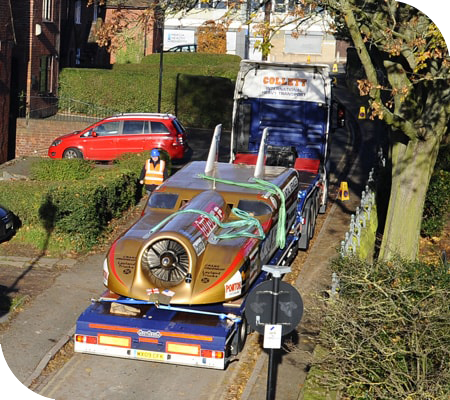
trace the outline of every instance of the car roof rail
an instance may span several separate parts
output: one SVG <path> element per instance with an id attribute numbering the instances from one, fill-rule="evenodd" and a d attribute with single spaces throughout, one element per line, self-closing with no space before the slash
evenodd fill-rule
<path id="1" fill-rule="evenodd" d="M 175 116 L 169 113 L 147 113 L 143 112 L 141 113 L 117 113 L 112 117 L 149 117 L 168 118 L 175 118 Z"/>

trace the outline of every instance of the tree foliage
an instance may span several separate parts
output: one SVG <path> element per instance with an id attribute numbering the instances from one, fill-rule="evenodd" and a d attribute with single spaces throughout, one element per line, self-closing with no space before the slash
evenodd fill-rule
<path id="1" fill-rule="evenodd" d="M 429 18 L 414 7 L 391 0 L 382 1 L 372 0 L 324 0 L 320 2 L 335 20 L 335 29 L 349 36 L 356 49 L 367 77 L 358 81 L 360 93 L 370 98 L 371 118 L 381 118 L 391 128 L 389 157 L 392 179 L 389 203 L 380 255 L 387 260 L 397 254 L 409 259 L 415 259 L 417 255 L 420 226 L 425 197 L 440 145 L 446 138 L 450 112 L 450 60 L 443 36 Z"/>
<path id="2" fill-rule="evenodd" d="M 340 389 L 345 398 L 388 399 L 432 400 L 448 398 L 450 391 L 450 378 L 449 357 L 450 333 L 449 329 L 450 311 L 448 302 L 450 278 L 448 267 L 442 263 L 436 266 L 399 260 L 369 264 L 355 258 L 341 258 L 335 262 L 333 267 L 340 277 L 340 298 L 324 301 L 324 314 L 320 317 L 321 325 L 320 343 L 329 351 L 325 358 L 317 361 L 328 380 L 328 385 L 335 386 Z"/>

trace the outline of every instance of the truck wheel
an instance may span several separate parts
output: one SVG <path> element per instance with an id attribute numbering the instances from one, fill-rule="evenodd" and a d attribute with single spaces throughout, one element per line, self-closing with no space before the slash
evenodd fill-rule
<path id="1" fill-rule="evenodd" d="M 81 151 L 76 148 L 69 148 L 65 150 L 63 154 L 63 158 L 68 159 L 74 159 L 78 158 L 79 159 L 83 159 L 83 155 Z"/>
<path id="2" fill-rule="evenodd" d="M 304 217 L 304 223 L 302 224 L 301 235 L 299 241 L 299 249 L 303 250 L 307 250 L 309 246 L 310 236 L 310 229 L 311 211 L 309 207 L 309 206 L 308 202 L 305 206 Z"/>
<path id="3" fill-rule="evenodd" d="M 242 317 L 242 320 L 232 340 L 231 347 L 231 354 L 235 356 L 241 352 L 243 350 L 246 340 L 248 328 L 248 324 L 245 317 Z"/>
<path id="4" fill-rule="evenodd" d="M 297 240 L 295 244 L 293 244 L 288 253 L 285 260 L 283 265 L 291 265 L 295 259 L 297 255 L 299 247 L 299 241 Z"/>
<path id="5" fill-rule="evenodd" d="M 310 209 L 311 209 L 310 220 L 310 228 L 309 230 L 310 238 L 311 240 L 314 236 L 316 223 L 317 214 L 316 210 L 317 210 L 315 199 L 314 197 L 312 202 L 311 200 Z"/>
<path id="6" fill-rule="evenodd" d="M 324 214 L 326 212 L 328 199 L 328 181 L 326 181 L 324 186 L 325 196 L 324 204 L 321 204 L 319 208 L 319 212 L 320 214 Z"/>

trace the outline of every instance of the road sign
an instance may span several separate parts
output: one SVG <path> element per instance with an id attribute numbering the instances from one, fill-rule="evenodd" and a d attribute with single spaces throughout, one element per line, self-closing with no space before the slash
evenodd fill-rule
<path id="1" fill-rule="evenodd" d="M 303 302 L 301 296 L 295 288 L 286 282 L 280 281 L 278 295 L 275 296 L 274 285 L 274 280 L 270 280 L 262 283 L 255 287 L 249 294 L 246 303 L 245 316 L 250 326 L 260 334 L 264 334 L 266 324 L 274 325 L 277 324 L 281 325 L 281 333 L 283 336 L 294 330 L 300 321 L 303 313 Z M 276 296 L 278 297 L 278 302 L 276 316 L 276 321 L 272 321 L 272 311 Z"/>

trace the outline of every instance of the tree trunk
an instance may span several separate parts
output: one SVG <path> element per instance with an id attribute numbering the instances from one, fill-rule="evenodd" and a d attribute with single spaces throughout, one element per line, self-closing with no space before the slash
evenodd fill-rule
<path id="1" fill-rule="evenodd" d="M 431 174 L 435 164 L 439 147 L 439 142 L 435 136 L 430 135 L 426 141 L 408 141 L 407 145 L 397 140 L 392 146 L 392 182 L 390 198 L 380 252 L 380 259 L 386 260 L 398 256 L 410 260 L 417 259 L 421 223 L 424 203 Z"/>

